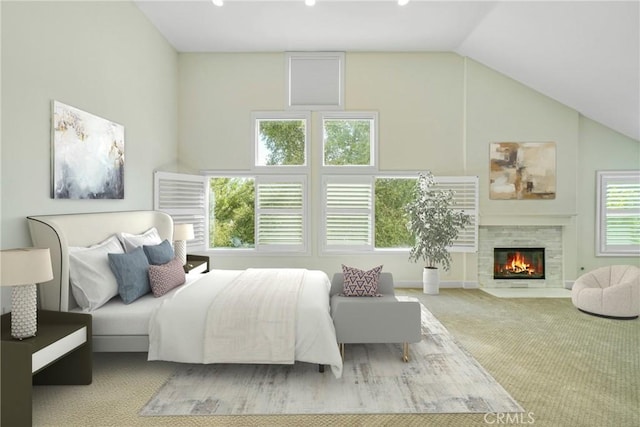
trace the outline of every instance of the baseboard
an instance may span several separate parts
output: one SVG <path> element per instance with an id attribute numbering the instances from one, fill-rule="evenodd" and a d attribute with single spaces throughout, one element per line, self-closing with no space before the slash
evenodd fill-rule
<path id="1" fill-rule="evenodd" d="M 478 282 L 474 281 L 440 281 L 440 288 L 453 288 L 474 289 L 479 288 Z M 424 288 L 422 282 L 412 281 L 396 281 L 394 284 L 395 289 L 396 288 L 421 289 Z"/>

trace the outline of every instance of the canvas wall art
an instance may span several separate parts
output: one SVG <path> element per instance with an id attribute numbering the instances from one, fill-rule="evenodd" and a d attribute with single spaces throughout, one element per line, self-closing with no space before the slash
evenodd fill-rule
<path id="1" fill-rule="evenodd" d="M 504 200 L 515 199 L 519 200 L 536 199 L 555 199 L 556 189 L 556 148 L 554 142 L 498 142 L 490 144 L 490 199 L 497 200 Z"/>
<path id="2" fill-rule="evenodd" d="M 125 164 L 124 145 L 124 126 L 54 100 L 52 110 L 52 197 L 56 199 L 124 199 L 124 168 Z"/>

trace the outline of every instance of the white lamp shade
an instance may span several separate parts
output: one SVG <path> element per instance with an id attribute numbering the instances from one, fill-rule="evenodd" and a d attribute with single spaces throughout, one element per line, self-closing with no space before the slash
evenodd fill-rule
<path id="1" fill-rule="evenodd" d="M 194 239 L 194 231 L 193 224 L 177 224 L 174 226 L 174 230 L 173 241 L 185 241 Z"/>
<path id="2" fill-rule="evenodd" d="M 0 251 L 0 286 L 6 286 L 27 285 L 49 281 L 53 278 L 53 274 L 49 249 L 33 248 L 25 248 L 23 249 L 13 249 Z"/>

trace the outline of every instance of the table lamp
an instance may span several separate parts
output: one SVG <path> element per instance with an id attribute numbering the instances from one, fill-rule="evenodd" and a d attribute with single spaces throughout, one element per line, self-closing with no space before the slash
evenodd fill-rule
<path id="1" fill-rule="evenodd" d="M 186 241 L 194 239 L 194 231 L 193 224 L 176 224 L 174 228 L 174 233 L 173 237 L 174 243 L 174 248 L 176 257 L 180 259 L 183 265 L 187 264 L 186 263 L 187 250 L 186 249 Z"/>
<path id="2" fill-rule="evenodd" d="M 13 286 L 12 293 L 11 318 L 11 334 L 13 338 L 22 339 L 35 336 L 37 331 L 37 288 L 36 283 L 46 282 L 53 278 L 53 274 L 49 249 L 29 248 L 0 250 L 0 286 Z"/>

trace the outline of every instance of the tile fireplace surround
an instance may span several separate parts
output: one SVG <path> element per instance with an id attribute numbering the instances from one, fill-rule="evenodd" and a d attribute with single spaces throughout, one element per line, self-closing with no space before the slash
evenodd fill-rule
<path id="1" fill-rule="evenodd" d="M 563 237 L 563 226 L 537 226 L 491 225 L 491 226 L 479 226 L 478 269 L 479 287 L 494 288 L 563 288 L 563 256 L 562 247 Z M 494 247 L 545 247 L 545 279 L 522 279 L 514 280 L 493 278 L 494 255 Z"/>

